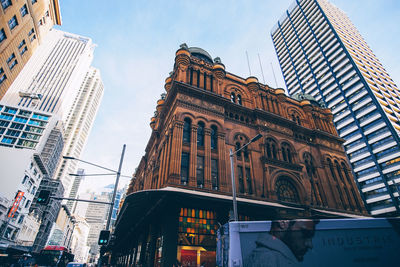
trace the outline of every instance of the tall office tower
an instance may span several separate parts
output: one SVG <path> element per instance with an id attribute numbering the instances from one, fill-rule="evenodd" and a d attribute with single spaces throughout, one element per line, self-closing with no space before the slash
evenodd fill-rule
<path id="1" fill-rule="evenodd" d="M 87 244 L 90 248 L 89 262 L 93 262 L 97 256 L 99 252 L 99 248 L 98 241 L 100 231 L 104 230 L 106 223 L 109 211 L 109 206 L 106 204 L 93 203 L 89 203 L 88 206 L 85 217 L 87 221 L 90 226 L 89 234 L 87 240 Z M 100 194 L 92 194 L 91 199 L 96 201 L 111 202 L 111 194 L 108 192 L 103 192 Z"/>
<path id="2" fill-rule="evenodd" d="M 72 185 L 71 190 L 69 194 L 69 198 L 77 198 L 77 194 L 81 183 L 84 178 L 85 174 L 85 170 L 83 169 L 78 169 L 76 174 L 78 175 L 76 176 L 74 176 Z M 75 201 L 68 200 L 67 202 L 67 206 L 70 212 L 73 213 L 73 207 L 78 203 Z"/>
<path id="3" fill-rule="evenodd" d="M 294 2 L 272 29 L 271 34 L 288 91 L 291 96 L 301 93 L 309 94 L 331 109 L 334 117 L 334 123 L 340 137 L 345 139 L 345 150 L 352 165 L 356 181 L 369 211 L 373 215 L 384 215 L 400 214 L 399 199 L 400 169 L 400 91 L 345 13 L 330 3 L 324 0 L 303 0 Z"/>
<path id="4" fill-rule="evenodd" d="M 3 97 L 9 87 L 42 41 L 50 29 L 56 24 L 61 26 L 61 18 L 59 4 L 59 0 L 45 0 L 41 1 L 31 0 L 2 0 L 0 11 L 0 99 Z"/>
<path id="5" fill-rule="evenodd" d="M 27 220 L 31 205 L 43 178 L 49 178 L 54 173 L 55 167 L 58 162 L 63 146 L 63 142 L 62 127 L 56 115 L 38 111 L 34 111 L 28 108 L 21 108 L 0 102 L 0 167 L 1 173 L 0 186 L 2 189 L 0 195 L 5 197 L 13 204 L 16 193 L 20 191 L 23 195 L 13 216 L 5 220 L 0 231 L 6 239 L 10 239 L 11 243 L 18 239 L 18 234 L 22 228 L 29 229 L 29 221 L 35 220 Z"/>
<path id="6" fill-rule="evenodd" d="M 86 74 L 77 94 L 73 102 L 73 104 L 65 119 L 65 139 L 66 145 L 63 153 L 66 155 L 79 158 L 82 152 L 91 129 L 103 96 L 104 89 L 99 70 L 92 67 L 90 67 Z M 61 180 L 64 185 L 66 194 L 70 194 L 72 185 L 72 179 L 73 177 L 68 174 L 75 174 L 77 167 L 77 161 L 71 160 L 61 159 L 55 178 Z"/>
<path id="7" fill-rule="evenodd" d="M 59 115 L 64 125 L 65 133 L 65 144 L 63 154 L 79 158 L 87 139 L 103 94 L 103 86 L 99 71 L 90 67 L 93 57 L 94 46 L 89 38 L 87 38 L 53 29 L 48 34 L 45 41 L 37 50 L 21 73 L 9 89 L 3 99 L 6 103 L 12 103 L 21 107 L 26 107 Z M 55 175 L 55 179 L 60 179 L 63 183 L 66 195 L 68 196 L 72 185 L 69 173 L 75 173 L 77 162 L 63 160 L 59 165 Z"/>

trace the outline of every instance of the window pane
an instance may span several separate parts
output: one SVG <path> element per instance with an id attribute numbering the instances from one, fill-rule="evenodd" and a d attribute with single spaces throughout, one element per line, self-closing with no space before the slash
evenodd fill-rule
<path id="1" fill-rule="evenodd" d="M 197 184 L 199 187 L 203 187 L 204 185 L 204 157 L 202 156 L 197 156 L 197 168 L 196 170 Z"/>
<path id="2" fill-rule="evenodd" d="M 189 166 L 189 153 L 184 153 L 183 151 L 182 155 L 181 166 L 181 183 L 186 184 L 187 184 L 188 180 Z"/>

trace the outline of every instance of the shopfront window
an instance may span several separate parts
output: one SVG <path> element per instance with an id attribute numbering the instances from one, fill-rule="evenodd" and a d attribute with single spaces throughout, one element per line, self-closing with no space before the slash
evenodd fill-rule
<path id="1" fill-rule="evenodd" d="M 215 266 L 216 262 L 215 261 L 216 256 L 215 252 L 216 244 L 216 232 L 218 228 L 218 224 L 216 220 L 216 212 L 212 211 L 188 208 L 181 208 L 179 218 L 178 255 L 178 259 L 183 266 Z"/>

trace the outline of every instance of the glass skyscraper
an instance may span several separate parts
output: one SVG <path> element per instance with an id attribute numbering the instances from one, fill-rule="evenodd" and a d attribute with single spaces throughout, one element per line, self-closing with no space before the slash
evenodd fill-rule
<path id="1" fill-rule="evenodd" d="M 344 144 L 347 155 L 352 166 L 358 186 L 369 211 L 373 215 L 389 215 L 400 214 L 399 200 L 400 174 L 400 91 L 350 20 L 344 12 L 325 0 L 296 0 L 279 20 L 272 30 L 271 35 L 285 81 L 289 95 L 309 94 L 331 109 L 334 116 L 334 123 L 340 136 L 346 140 Z"/>

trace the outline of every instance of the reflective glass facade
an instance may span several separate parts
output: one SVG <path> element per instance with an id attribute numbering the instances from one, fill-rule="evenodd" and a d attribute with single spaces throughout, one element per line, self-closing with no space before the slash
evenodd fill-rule
<path id="1" fill-rule="evenodd" d="M 3 105 L 0 105 L 0 145 L 9 146 L 9 147 L 26 148 L 35 149 L 39 141 L 42 136 L 48 122 L 50 115 L 36 113 L 31 111 Z"/>
<path id="2" fill-rule="evenodd" d="M 325 0 L 305 0 L 294 2 L 272 29 L 271 34 L 289 95 L 293 96 L 300 93 L 310 94 L 331 109 L 334 116 L 334 124 L 340 136 L 345 139 L 345 149 L 354 172 L 357 183 L 370 213 L 374 215 L 399 213 L 400 155 L 400 91 L 344 12 Z"/>

